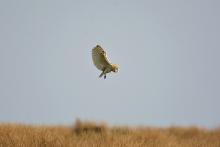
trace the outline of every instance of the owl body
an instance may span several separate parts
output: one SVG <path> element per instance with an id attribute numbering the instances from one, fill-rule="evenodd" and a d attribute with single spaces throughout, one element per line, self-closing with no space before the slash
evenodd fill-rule
<path id="1" fill-rule="evenodd" d="M 94 65 L 98 68 L 97 69 L 101 70 L 102 72 L 99 77 L 102 77 L 104 74 L 104 79 L 106 78 L 106 74 L 112 72 L 110 71 L 115 72 L 119 71 L 118 70 L 118 66 L 115 64 L 111 64 L 107 58 L 106 52 L 104 50 L 101 46 L 98 45 L 92 49 L 92 57 Z"/>

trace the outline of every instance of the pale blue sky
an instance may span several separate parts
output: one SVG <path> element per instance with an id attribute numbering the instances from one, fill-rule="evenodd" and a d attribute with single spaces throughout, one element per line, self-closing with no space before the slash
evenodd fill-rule
<path id="1" fill-rule="evenodd" d="M 174 125 L 195 125 L 207 127 L 216 127 L 220 125 L 220 57 L 220 2 L 216 0 L 131 0 L 110 1 L 98 0 L 84 0 L 80 1 L 68 0 L 0 0 L 0 122 L 13 122 L 37 124 L 70 124 L 78 118 L 96 121 L 103 121 L 112 124 L 167 126 Z M 97 43 L 105 48 L 111 61 L 120 65 L 119 73 L 108 75 L 106 80 L 97 78 L 100 73 L 93 65 L 91 57 L 91 50 Z"/>

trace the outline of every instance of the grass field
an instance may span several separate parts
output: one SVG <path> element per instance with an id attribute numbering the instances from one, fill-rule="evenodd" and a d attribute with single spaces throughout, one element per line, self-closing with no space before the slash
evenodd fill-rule
<path id="1" fill-rule="evenodd" d="M 135 128 L 125 127 L 109 127 L 104 124 L 99 124 L 88 122 L 75 121 L 77 122 L 72 126 L 34 126 L 15 124 L 0 124 L 0 147 L 42 147 L 46 146 L 51 147 L 220 147 L 220 129 L 211 130 L 201 129 L 194 127 L 185 128 L 177 127 L 162 128 L 140 127 Z"/>

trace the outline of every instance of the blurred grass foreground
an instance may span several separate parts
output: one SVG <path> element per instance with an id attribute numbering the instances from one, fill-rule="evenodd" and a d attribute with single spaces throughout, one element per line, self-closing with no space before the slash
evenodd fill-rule
<path id="1" fill-rule="evenodd" d="M 220 129 L 211 130 L 194 127 L 182 128 L 184 127 L 155 128 L 147 127 L 138 127 L 134 128 L 128 127 L 109 127 L 105 124 L 101 124 L 89 122 L 84 122 L 77 120 L 73 126 L 39 126 L 16 124 L 0 124 L 0 147 L 220 147 Z"/>

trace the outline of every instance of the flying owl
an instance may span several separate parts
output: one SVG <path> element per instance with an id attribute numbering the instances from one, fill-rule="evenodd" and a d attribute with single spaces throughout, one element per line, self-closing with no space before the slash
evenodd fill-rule
<path id="1" fill-rule="evenodd" d="M 100 70 L 103 72 L 99 75 L 100 79 L 104 74 L 104 79 L 106 79 L 106 74 L 111 72 L 111 71 L 116 73 L 117 71 L 118 73 L 118 65 L 114 64 L 112 64 L 108 61 L 106 53 L 103 48 L 99 45 L 95 46 L 92 50 L 92 57 L 94 65 Z"/>

